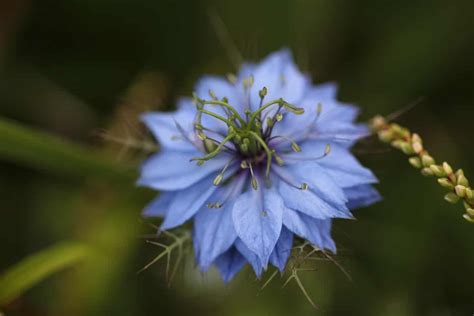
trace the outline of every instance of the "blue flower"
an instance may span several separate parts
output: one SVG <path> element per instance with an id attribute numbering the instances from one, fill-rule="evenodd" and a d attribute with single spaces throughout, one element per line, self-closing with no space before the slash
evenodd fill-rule
<path id="1" fill-rule="evenodd" d="M 161 145 L 161 150 L 143 164 L 138 183 L 162 192 L 145 210 L 143 215 L 165 217 L 160 230 L 168 230 L 193 220 L 193 241 L 196 259 L 202 271 L 215 264 L 225 281 L 229 281 L 246 263 L 250 263 L 258 277 L 270 264 L 283 271 L 288 260 L 295 236 L 308 241 L 317 247 L 335 252 L 336 247 L 331 235 L 331 219 L 336 218 L 353 218 L 349 209 L 370 205 L 381 198 L 371 184 L 378 182 L 371 171 L 363 167 L 349 151 L 356 140 L 367 135 L 367 126 L 353 123 L 359 111 L 356 107 L 336 101 L 336 84 L 312 85 L 309 78 L 298 70 L 288 50 L 282 50 L 270 55 L 258 64 L 244 64 L 236 76 L 221 77 L 207 76 L 197 82 L 193 98 L 183 98 L 178 101 L 177 111 L 171 113 L 155 112 L 144 114 L 142 119 Z"/>

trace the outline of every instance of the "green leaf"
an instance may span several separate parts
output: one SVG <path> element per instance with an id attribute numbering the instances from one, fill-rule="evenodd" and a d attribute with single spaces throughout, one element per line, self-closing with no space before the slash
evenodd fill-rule
<path id="1" fill-rule="evenodd" d="M 39 169 L 64 174 L 82 177 L 88 176 L 130 180 L 134 178 L 133 168 L 127 165 L 121 164 L 94 149 L 81 146 L 46 133 L 25 127 L 11 120 L 0 117 L 0 158 L 16 162 L 20 162 Z"/>
<path id="2" fill-rule="evenodd" d="M 74 242 L 62 242 L 51 247 L 34 254 L 24 259 L 0 275 L 0 306 L 7 304 L 30 288 L 50 275 L 76 263 L 87 257 L 91 252 L 89 248 L 82 243 Z"/>

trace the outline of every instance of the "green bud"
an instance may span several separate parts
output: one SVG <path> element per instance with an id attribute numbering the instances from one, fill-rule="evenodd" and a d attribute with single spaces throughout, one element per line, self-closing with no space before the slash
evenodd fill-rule
<path id="1" fill-rule="evenodd" d="M 439 165 L 432 164 L 429 168 L 431 169 L 436 176 L 441 177 L 445 176 L 446 175 L 442 167 L 438 166 Z"/>
<path id="2" fill-rule="evenodd" d="M 466 187 L 465 191 L 466 197 L 467 199 L 472 200 L 474 196 L 474 192 L 471 188 L 467 187 Z"/>
<path id="3" fill-rule="evenodd" d="M 422 163 L 420 159 L 421 158 L 416 157 L 412 157 L 408 159 L 410 164 L 414 167 L 416 168 L 420 168 L 422 167 Z"/>
<path id="4" fill-rule="evenodd" d="M 455 204 L 459 199 L 459 198 L 455 193 L 449 192 L 451 193 L 447 193 L 444 197 L 445 200 L 450 203 Z"/>
<path id="5" fill-rule="evenodd" d="M 443 162 L 443 164 L 442 165 L 444 170 L 447 175 L 448 173 L 448 175 L 453 173 L 453 171 L 451 167 L 447 162 Z"/>
<path id="6" fill-rule="evenodd" d="M 465 196 L 465 190 L 466 188 L 464 186 L 460 185 L 456 185 L 454 189 L 455 189 L 456 195 L 462 198 Z"/>
<path id="7" fill-rule="evenodd" d="M 423 166 L 428 167 L 433 164 L 435 163 L 435 161 L 430 155 L 426 154 L 422 156 L 422 160 Z"/>
<path id="8" fill-rule="evenodd" d="M 392 141 L 393 137 L 393 132 L 390 130 L 381 130 L 378 134 L 379 139 L 383 142 L 385 142 L 387 143 Z"/>
<path id="9" fill-rule="evenodd" d="M 466 187 L 470 186 L 469 185 L 469 182 L 466 177 L 462 174 L 460 174 L 457 178 L 457 183 Z"/>
<path id="10" fill-rule="evenodd" d="M 467 214 L 463 214 L 463 218 L 472 223 L 474 223 L 474 217 L 472 217 Z"/>
<path id="11" fill-rule="evenodd" d="M 467 208 L 466 211 L 469 216 L 474 217 L 474 209 L 472 208 Z"/>
<path id="12" fill-rule="evenodd" d="M 217 186 L 220 184 L 223 179 L 223 174 L 218 174 L 215 178 L 213 182 L 214 185 Z"/>
<path id="13" fill-rule="evenodd" d="M 411 144 L 407 142 L 402 142 L 401 147 L 401 149 L 405 154 L 410 155 L 408 154 L 413 154 L 414 152 L 414 150 Z"/>
<path id="14" fill-rule="evenodd" d="M 426 167 L 421 170 L 421 174 L 425 176 L 433 176 L 434 174 L 434 172 L 429 168 Z"/>
<path id="15" fill-rule="evenodd" d="M 447 188 L 451 190 L 454 189 L 454 185 L 450 182 L 448 178 L 440 178 L 437 180 L 439 184 L 443 187 Z"/>

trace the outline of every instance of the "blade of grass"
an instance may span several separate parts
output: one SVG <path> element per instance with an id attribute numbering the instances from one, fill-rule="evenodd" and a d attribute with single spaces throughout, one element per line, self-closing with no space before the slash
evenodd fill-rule
<path id="1" fill-rule="evenodd" d="M 110 179 L 121 179 L 130 180 L 134 178 L 134 173 L 131 167 L 121 164 L 91 148 L 84 147 L 43 132 L 23 126 L 18 123 L 8 119 L 0 117 L 0 159 L 4 159 L 25 164 L 38 169 L 72 176 L 85 177 L 83 176 L 104 177 Z"/>
<path id="2" fill-rule="evenodd" d="M 62 242 L 29 256 L 13 266 L 0 275 L 0 306 L 5 305 L 21 295 L 26 291 L 52 274 L 77 263 L 87 257 L 90 253 L 89 248 L 82 243 L 74 242 Z"/>

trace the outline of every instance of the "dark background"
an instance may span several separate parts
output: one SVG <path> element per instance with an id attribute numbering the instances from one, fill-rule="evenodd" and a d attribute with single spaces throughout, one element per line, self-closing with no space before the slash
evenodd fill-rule
<path id="1" fill-rule="evenodd" d="M 468 177 L 474 176 L 474 153 L 472 145 L 474 102 L 474 2 L 470 1 L 283 0 L 263 1 L 82 0 L 54 1 L 5 0 L 0 3 L 0 114 L 21 123 L 106 152 L 112 159 L 128 165 L 137 165 L 144 156 L 103 141 L 96 133 L 103 128 L 122 138 L 129 134 L 141 140 L 135 116 L 146 109 L 172 109 L 177 96 L 191 94 L 194 81 L 203 73 L 224 74 L 235 70 L 212 25 L 209 10 L 213 8 L 225 23 L 233 40 L 245 59 L 258 60 L 274 50 L 287 46 L 291 48 L 300 67 L 311 75 L 315 83 L 330 81 L 339 82 L 339 99 L 361 106 L 363 121 L 376 114 L 389 114 L 422 97 L 422 102 L 397 120 L 423 135 L 425 144 L 438 160 L 449 160 L 454 167 L 462 166 Z M 257 297 L 261 282 L 255 281 L 248 268 L 230 285 L 224 286 L 213 272 L 202 277 L 194 271 L 189 261 L 167 288 L 163 263 L 140 274 L 135 273 L 159 251 L 138 236 L 153 231 L 139 220 L 141 208 L 152 196 L 151 192 L 134 188 L 133 181 L 120 185 L 111 180 L 53 172 L 9 159 L 0 161 L 1 244 L 0 271 L 22 258 L 59 240 L 82 239 L 101 246 L 106 254 L 106 260 L 83 264 L 54 275 L 5 308 L 6 315 L 411 315 L 470 315 L 474 313 L 474 225 L 462 220 L 462 205 L 449 205 L 443 201 L 443 191 L 433 179 L 424 178 L 408 165 L 405 156 L 369 138 L 358 145 L 355 153 L 381 179 L 378 187 L 384 198 L 381 203 L 356 212 L 357 221 L 336 221 L 334 234 L 340 250 L 336 258 L 351 274 L 352 282 L 332 263 L 320 261 L 317 271 L 301 273 L 302 281 L 320 309 L 314 311 L 294 283 L 281 290 L 282 281 L 276 279 Z"/>

